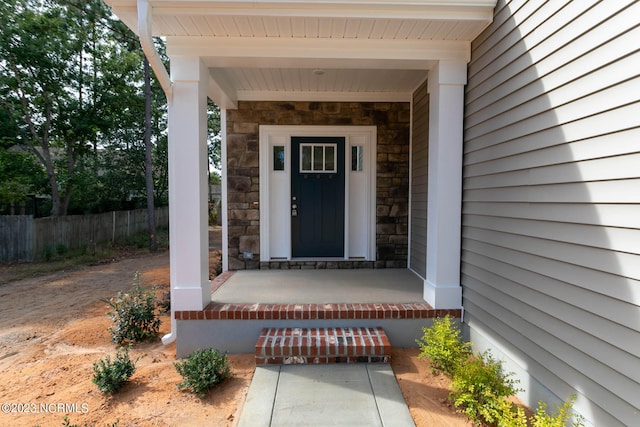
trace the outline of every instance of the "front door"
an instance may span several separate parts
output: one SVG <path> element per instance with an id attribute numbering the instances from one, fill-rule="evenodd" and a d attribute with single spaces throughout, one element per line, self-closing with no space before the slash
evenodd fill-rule
<path id="1" fill-rule="evenodd" d="M 293 258 L 312 257 L 344 257 L 345 179 L 344 163 L 345 159 L 345 137 L 292 137 L 291 142 L 291 166 L 292 170 L 291 185 L 291 200 L 292 254 Z"/>

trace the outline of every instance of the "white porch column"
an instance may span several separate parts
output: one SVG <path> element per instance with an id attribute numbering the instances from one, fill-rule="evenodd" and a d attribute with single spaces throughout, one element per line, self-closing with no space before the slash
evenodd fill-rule
<path id="1" fill-rule="evenodd" d="M 169 104 L 168 117 L 169 195 L 170 223 L 170 269 L 172 310 L 202 310 L 211 300 L 208 276 L 208 229 L 207 132 L 206 97 L 208 70 L 198 57 L 171 57 L 171 71 L 173 83 L 173 101 Z"/>
<path id="2" fill-rule="evenodd" d="M 227 121 L 227 109 L 220 107 L 221 138 L 221 163 L 222 167 L 221 176 L 221 210 L 222 238 L 221 244 L 222 250 L 222 269 L 224 272 L 228 271 L 229 259 L 228 255 L 229 251 L 228 241 L 228 202 L 227 171 L 228 167 L 227 158 L 227 129 L 226 125 Z"/>
<path id="3" fill-rule="evenodd" d="M 462 196 L 462 160 L 464 89 L 467 74 L 466 61 L 439 61 L 438 65 L 429 72 L 428 82 L 429 102 L 429 132 L 427 241 L 426 279 L 424 283 L 424 300 L 437 309 L 461 308 L 462 300 L 462 290 L 460 282 L 461 202 Z"/>

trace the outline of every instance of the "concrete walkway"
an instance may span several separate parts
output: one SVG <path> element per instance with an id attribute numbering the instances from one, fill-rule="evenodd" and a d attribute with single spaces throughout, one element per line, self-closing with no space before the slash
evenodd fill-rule
<path id="1" fill-rule="evenodd" d="M 285 365 L 257 367 L 238 423 L 238 427 L 337 426 L 352 427 L 356 426 L 371 427 L 379 426 L 416 427 L 389 364 L 333 364 L 331 365 Z"/>

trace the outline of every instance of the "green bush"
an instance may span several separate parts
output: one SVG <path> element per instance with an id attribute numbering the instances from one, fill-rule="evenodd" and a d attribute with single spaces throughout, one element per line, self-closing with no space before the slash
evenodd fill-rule
<path id="1" fill-rule="evenodd" d="M 93 364 L 94 375 L 92 381 L 98 388 L 101 392 L 108 393 L 113 393 L 117 391 L 122 387 L 135 371 L 135 363 L 129 359 L 129 349 L 119 348 L 113 362 L 109 355 L 97 362 Z"/>
<path id="2" fill-rule="evenodd" d="M 56 251 L 58 255 L 63 256 L 68 253 L 68 247 L 63 243 L 58 243 L 56 246 Z"/>
<path id="3" fill-rule="evenodd" d="M 43 252 L 43 258 L 48 262 L 52 260 L 54 256 L 54 248 L 51 244 L 47 244 L 44 249 Z"/>
<path id="4" fill-rule="evenodd" d="M 496 424 L 496 427 L 528 427 L 528 420 L 523 408 L 515 405 L 510 401 L 504 398 L 500 400 L 498 409 L 499 417 Z"/>
<path id="5" fill-rule="evenodd" d="M 538 407 L 532 419 L 532 427 L 561 427 L 570 426 L 579 427 L 584 425 L 582 416 L 574 416 L 571 411 L 576 399 L 576 395 L 573 395 L 561 405 L 556 407 L 556 411 L 552 414 L 547 414 L 547 405 L 543 401 L 538 402 Z M 576 420 L 571 422 L 572 416 Z"/>
<path id="6" fill-rule="evenodd" d="M 498 427 L 580 427 L 584 425 L 582 416 L 573 416 L 575 421 L 571 421 L 573 415 L 570 410 L 575 402 L 575 395 L 561 405 L 553 415 L 547 414 L 545 402 L 538 402 L 538 407 L 534 416 L 528 420 L 523 408 L 515 406 L 508 398 L 520 390 L 516 388 L 518 381 L 510 378 L 513 374 L 504 374 L 501 362 L 495 359 L 487 351 L 475 358 L 470 351 L 471 343 L 463 342 L 461 332 L 450 317 L 435 319 L 431 328 L 423 328 L 424 336 L 416 341 L 421 349 L 419 358 L 430 358 L 432 373 L 443 373 L 452 379 L 449 398 L 457 409 L 479 425 L 490 425 Z"/>
<path id="7" fill-rule="evenodd" d="M 489 352 L 485 352 L 476 357 L 471 358 L 460 365 L 454 374 L 451 385 L 452 389 L 450 398 L 456 408 L 478 424 L 485 422 L 490 424 L 495 423 L 500 419 L 502 400 L 514 394 L 519 390 L 515 386 L 518 381 L 509 378 L 511 374 L 504 374 L 502 370 L 502 363 L 491 356 Z"/>
<path id="8" fill-rule="evenodd" d="M 62 427 L 94 427 L 94 425 L 90 425 L 86 423 L 82 426 L 78 424 L 71 424 L 71 422 L 67 414 L 64 416 Z M 119 425 L 119 420 L 114 423 L 110 424 L 107 424 L 106 427 L 118 427 Z M 38 427 L 40 426 L 35 426 Z"/>
<path id="9" fill-rule="evenodd" d="M 462 363 L 468 359 L 471 353 L 470 351 L 471 343 L 463 342 L 461 331 L 454 323 L 453 319 L 448 315 L 443 318 L 438 318 L 434 319 L 432 328 L 423 328 L 424 336 L 416 341 L 421 350 L 419 358 L 429 358 L 432 373 L 443 373 L 451 378 Z"/>
<path id="10" fill-rule="evenodd" d="M 227 356 L 214 349 L 207 349 L 203 350 L 198 350 L 189 355 L 187 359 L 181 362 L 174 363 L 177 371 L 182 377 L 183 381 L 178 384 L 178 388 L 182 391 L 186 390 L 196 394 L 201 397 L 205 396 L 208 390 L 227 378 L 231 377 L 231 367 L 228 362 Z"/>
<path id="11" fill-rule="evenodd" d="M 118 292 L 117 296 L 106 301 L 112 309 L 109 314 L 114 324 L 109 330 L 113 342 L 119 345 L 125 342 L 140 342 L 154 339 L 158 336 L 159 327 L 161 322 L 155 311 L 156 307 L 156 298 L 154 292 L 150 290 L 145 290 L 140 284 L 140 273 L 136 273 L 134 279 L 134 285 L 131 290 L 127 293 Z"/>

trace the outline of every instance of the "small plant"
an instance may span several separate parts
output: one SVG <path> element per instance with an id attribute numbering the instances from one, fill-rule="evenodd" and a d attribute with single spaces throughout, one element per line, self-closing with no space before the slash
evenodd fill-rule
<path id="1" fill-rule="evenodd" d="M 471 353 L 470 349 L 471 343 L 463 341 L 460 329 L 456 327 L 452 318 L 448 315 L 443 318 L 434 319 L 432 327 L 423 329 L 424 336 L 420 339 L 416 340 L 421 350 L 419 358 L 429 358 L 431 366 L 432 373 L 443 373 L 451 378 L 461 364 L 465 362 L 469 357 Z"/>
<path id="2" fill-rule="evenodd" d="M 94 374 L 92 381 L 102 393 L 113 393 L 117 391 L 122 387 L 135 371 L 135 366 L 134 362 L 130 360 L 128 347 L 127 349 L 119 348 L 113 362 L 109 355 L 99 361 L 93 365 Z"/>
<path id="3" fill-rule="evenodd" d="M 496 427 L 528 427 L 528 420 L 525 412 L 523 408 L 515 405 L 508 399 L 502 398 L 498 404 L 498 409 L 499 417 L 496 424 Z"/>
<path id="4" fill-rule="evenodd" d="M 196 394 L 201 398 L 205 396 L 208 390 L 222 381 L 231 377 L 231 367 L 225 354 L 221 354 L 218 350 L 209 349 L 198 350 L 189 355 L 187 359 L 181 362 L 175 363 L 175 367 L 178 372 L 184 380 L 177 385 L 181 391 L 189 391 Z"/>
<path id="5" fill-rule="evenodd" d="M 54 256 L 54 249 L 52 245 L 51 244 L 47 244 L 44 249 L 43 252 L 43 258 L 48 262 L 52 260 Z"/>
<path id="6" fill-rule="evenodd" d="M 82 426 L 78 424 L 71 424 L 71 422 L 68 416 L 66 415 L 65 415 L 62 426 L 65 427 L 83 427 L 83 426 Z M 106 425 L 106 427 L 118 427 L 119 425 L 119 420 L 114 423 Z M 85 422 L 84 426 L 85 427 L 93 427 L 88 424 L 87 425 Z M 40 426 L 35 426 L 38 427 Z"/>
<path id="7" fill-rule="evenodd" d="M 538 407 L 534 415 L 531 420 L 532 427 L 563 427 L 567 426 L 580 427 L 584 425 L 583 418 L 580 416 L 575 416 L 571 411 L 571 409 L 576 400 L 576 396 L 573 395 L 561 405 L 556 407 L 556 411 L 551 415 L 547 413 L 547 406 L 545 402 L 538 402 Z M 572 416 L 576 420 L 571 422 Z"/>
<path id="8" fill-rule="evenodd" d="M 68 247 L 63 243 L 58 243 L 56 246 L 56 251 L 58 255 L 63 256 L 68 253 Z"/>
<path id="9" fill-rule="evenodd" d="M 160 311 L 160 313 L 170 313 L 171 311 L 171 297 L 170 299 L 171 293 L 169 292 L 164 292 L 162 295 L 162 299 L 157 302 L 157 306 Z"/>
<path id="10" fill-rule="evenodd" d="M 156 305 L 156 300 L 154 292 L 150 290 L 145 290 L 140 284 L 140 273 L 136 273 L 134 279 L 134 285 L 131 290 L 127 293 L 118 292 L 117 296 L 108 300 L 107 303 L 111 306 L 112 310 L 109 314 L 114 324 L 109 330 L 113 342 L 118 345 L 127 342 L 140 342 L 154 339 L 158 335 L 159 327 L 161 322 L 155 311 Z"/>
<path id="11" fill-rule="evenodd" d="M 476 357 L 470 358 L 465 363 L 461 364 L 454 374 L 451 386 L 450 398 L 456 408 L 478 424 L 486 423 L 491 424 L 496 423 L 500 418 L 504 399 L 514 394 L 518 391 L 516 387 L 517 381 L 509 378 L 512 374 L 503 374 L 502 369 L 502 363 L 491 356 L 488 351 Z"/>

